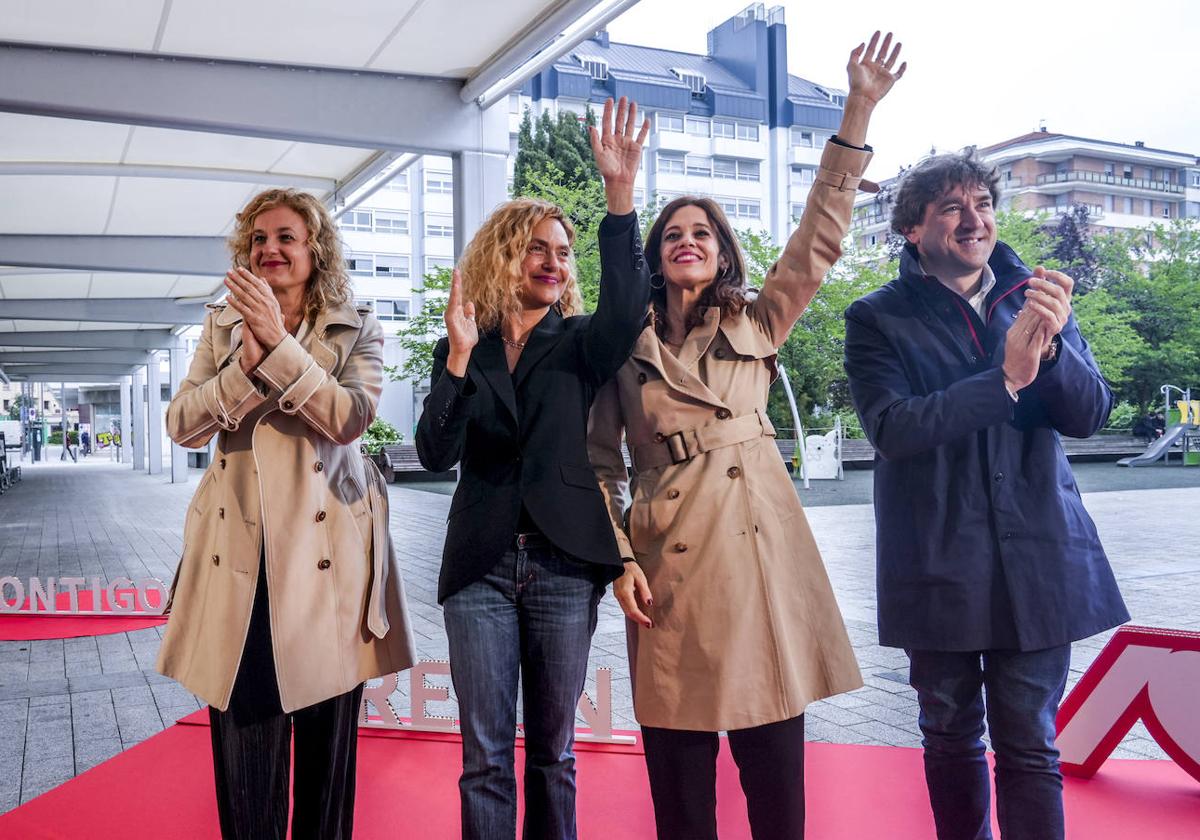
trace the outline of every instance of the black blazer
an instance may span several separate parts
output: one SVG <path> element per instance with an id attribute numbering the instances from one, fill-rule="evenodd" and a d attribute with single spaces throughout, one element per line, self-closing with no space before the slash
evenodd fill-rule
<path id="1" fill-rule="evenodd" d="M 615 374 L 628 357 L 643 326 L 649 300 L 648 270 L 643 258 L 636 212 L 623 216 L 608 215 L 600 225 L 601 291 L 595 314 L 564 318 L 551 310 L 532 331 L 513 374 L 509 373 L 500 333 L 484 334 L 473 350 L 465 378 L 444 373 L 450 345 L 445 337 L 435 346 L 431 385 L 416 431 L 416 448 L 424 468 L 438 473 L 460 464 L 460 478 L 450 509 L 438 593 L 439 603 L 469 584 L 482 578 L 511 546 L 522 503 L 537 526 L 554 545 L 576 559 L 599 566 L 602 577 L 612 581 L 623 570 L 608 513 L 587 454 L 586 440 L 589 409 L 600 386 Z"/>

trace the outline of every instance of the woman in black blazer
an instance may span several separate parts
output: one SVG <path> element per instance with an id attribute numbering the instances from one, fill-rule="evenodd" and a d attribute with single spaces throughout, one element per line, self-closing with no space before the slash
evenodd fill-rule
<path id="1" fill-rule="evenodd" d="M 642 327 L 650 292 L 632 190 L 649 126 L 636 124 L 636 105 L 620 99 L 614 120 L 612 100 L 605 105 L 602 130 L 590 129 L 593 152 L 605 185 L 609 213 L 600 225 L 601 293 L 595 314 L 582 316 L 574 269 L 572 224 L 559 207 L 539 200 L 517 199 L 496 209 L 469 244 L 455 273 L 445 316 L 448 336 L 435 346 L 431 389 L 416 431 L 416 445 L 423 466 L 435 472 L 460 464 L 459 484 L 450 509 L 438 594 L 444 613 L 463 738 L 464 767 L 460 782 L 463 838 L 513 837 L 517 828 L 514 753 L 518 675 L 522 676 L 525 740 L 525 837 L 575 839 L 574 719 L 603 588 L 622 573 L 622 565 L 604 503 L 586 449 L 587 418 L 595 393 L 625 362 Z"/>

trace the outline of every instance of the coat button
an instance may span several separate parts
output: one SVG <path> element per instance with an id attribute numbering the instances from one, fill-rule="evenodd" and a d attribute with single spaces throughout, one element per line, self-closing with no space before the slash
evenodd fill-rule
<path id="1" fill-rule="evenodd" d="M 731 466 L 727 471 L 728 478 L 735 479 L 741 476 L 741 469 L 737 466 Z"/>
<path id="2" fill-rule="evenodd" d="M 637 376 L 637 382 L 640 384 L 645 384 L 647 381 L 647 375 L 643 372 L 639 372 Z"/>
<path id="3" fill-rule="evenodd" d="M 719 359 L 723 359 L 727 356 L 723 348 L 717 348 L 714 352 L 715 358 Z"/>
<path id="4" fill-rule="evenodd" d="M 675 551 L 680 553 L 687 552 L 688 548 L 687 544 L 682 542 L 677 542 L 674 546 Z"/>
<path id="5" fill-rule="evenodd" d="M 330 568 L 332 562 L 327 558 L 322 558 L 317 565 L 318 569 L 323 570 Z"/>
<path id="6" fill-rule="evenodd" d="M 656 432 L 654 436 L 654 441 L 657 443 L 662 443 L 665 439 L 665 435 L 660 432 Z"/>
<path id="7" fill-rule="evenodd" d="M 315 472 L 322 472 L 324 468 L 323 461 L 318 460 L 313 467 Z"/>
<path id="8" fill-rule="evenodd" d="M 294 402 L 287 400 L 282 403 L 282 409 L 291 411 L 294 407 Z"/>
<path id="9" fill-rule="evenodd" d="M 317 522 L 321 522 L 325 520 L 327 515 L 325 511 L 319 511 L 315 517 Z"/>
<path id="10" fill-rule="evenodd" d="M 219 554 L 213 554 L 211 559 L 214 566 L 219 566 L 220 562 Z"/>
<path id="11" fill-rule="evenodd" d="M 218 508 L 218 515 L 220 519 L 224 519 L 225 517 L 225 510 L 223 507 L 219 507 L 221 508 Z"/>
<path id="12" fill-rule="evenodd" d="M 726 408 L 721 408 L 716 411 L 716 416 L 718 419 L 725 420 L 730 419 L 732 413 Z"/>
<path id="13" fill-rule="evenodd" d="M 994 480 L 999 483 L 1004 481 L 1005 477 L 1003 472 L 997 472 L 994 476 Z"/>
<path id="14" fill-rule="evenodd" d="M 226 459 L 222 457 L 219 461 L 219 466 L 223 471 L 226 467 Z"/>
<path id="15" fill-rule="evenodd" d="M 667 491 L 667 499 L 677 499 L 680 495 L 680 491 L 674 488 Z"/>

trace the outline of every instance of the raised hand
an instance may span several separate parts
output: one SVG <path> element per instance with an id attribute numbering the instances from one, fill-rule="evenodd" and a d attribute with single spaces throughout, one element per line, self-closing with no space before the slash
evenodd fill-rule
<path id="1" fill-rule="evenodd" d="M 849 78 L 850 96 L 858 94 L 873 104 L 879 102 L 888 92 L 897 80 L 903 76 L 907 66 L 906 62 L 900 64 L 899 68 L 893 72 L 893 68 L 899 56 L 902 45 L 898 42 L 892 47 L 892 33 L 888 32 L 879 45 L 880 32 L 876 31 L 866 45 L 861 44 L 851 52 L 847 70 Z"/>
<path id="2" fill-rule="evenodd" d="M 242 350 L 239 363 L 243 372 L 248 376 L 257 368 L 266 354 L 261 344 L 255 336 L 253 331 L 243 319 L 242 338 Z"/>
<path id="3" fill-rule="evenodd" d="M 251 330 L 264 352 L 270 352 L 288 335 L 283 316 L 277 299 L 268 283 L 241 266 L 228 270 L 224 282 L 228 290 L 227 301 L 243 318 L 244 330 Z"/>
<path id="4" fill-rule="evenodd" d="M 475 306 L 473 302 L 463 302 L 461 273 L 454 268 L 449 298 L 445 309 L 444 316 L 450 348 L 447 364 L 447 370 L 454 375 L 460 377 L 465 375 L 471 352 L 478 342 L 479 333 L 475 318 Z"/>
<path id="5" fill-rule="evenodd" d="M 622 96 L 617 104 L 615 118 L 612 98 L 605 102 L 600 128 L 589 127 L 589 135 L 597 168 L 604 181 L 608 203 L 608 211 L 615 214 L 625 214 L 634 210 L 633 195 L 634 183 L 641 161 L 642 149 L 649 132 L 649 119 L 643 120 L 639 132 L 637 124 L 637 105 Z"/>

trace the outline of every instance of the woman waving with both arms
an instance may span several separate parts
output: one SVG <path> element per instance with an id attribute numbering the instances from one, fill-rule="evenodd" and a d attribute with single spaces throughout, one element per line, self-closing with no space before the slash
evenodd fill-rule
<path id="1" fill-rule="evenodd" d="M 768 387 L 777 374 L 776 353 L 819 288 L 848 228 L 856 189 L 871 155 L 865 143 L 868 117 L 906 67 L 896 67 L 900 47 L 876 35 L 851 53 L 848 69 L 850 87 L 839 132 L 827 143 L 804 215 L 757 297 L 746 287 L 744 265 L 733 230 L 716 201 L 686 195 L 667 204 L 647 237 L 646 256 L 652 273 L 652 322 L 640 335 L 629 361 L 596 400 L 588 446 L 607 501 L 626 571 L 613 587 L 626 614 L 635 713 L 642 730 L 659 838 L 716 839 L 715 767 L 719 731 L 726 730 L 747 799 L 754 840 L 799 839 L 804 831 L 804 711 L 807 703 L 861 686 L 861 679 L 830 584 L 789 475 L 779 455 L 766 409 Z M 632 504 L 625 502 L 630 486 L 620 448 L 623 429 L 633 463 Z"/>
<path id="2" fill-rule="evenodd" d="M 513 837 L 516 829 L 514 746 L 518 676 L 522 679 L 525 741 L 525 837 L 568 840 L 575 837 L 574 718 L 583 683 L 598 603 L 607 583 L 622 574 L 621 558 L 586 451 L 587 412 L 598 390 L 623 365 L 640 331 L 648 302 L 648 283 L 633 200 L 633 186 L 649 124 L 637 125 L 636 106 L 621 99 L 614 118 L 611 99 L 604 108 L 602 132 L 591 130 L 593 152 L 606 189 L 608 214 L 600 225 L 601 289 L 596 313 L 584 317 L 575 275 L 573 226 L 561 208 L 544 201 L 517 198 L 496 208 L 468 245 L 455 274 L 445 316 L 448 336 L 435 346 L 431 389 L 416 431 L 417 451 L 426 470 L 445 471 L 458 462 L 461 476 L 450 509 L 438 594 L 444 609 L 453 681 L 461 720 L 464 765 L 460 783 L 463 838 Z"/>

